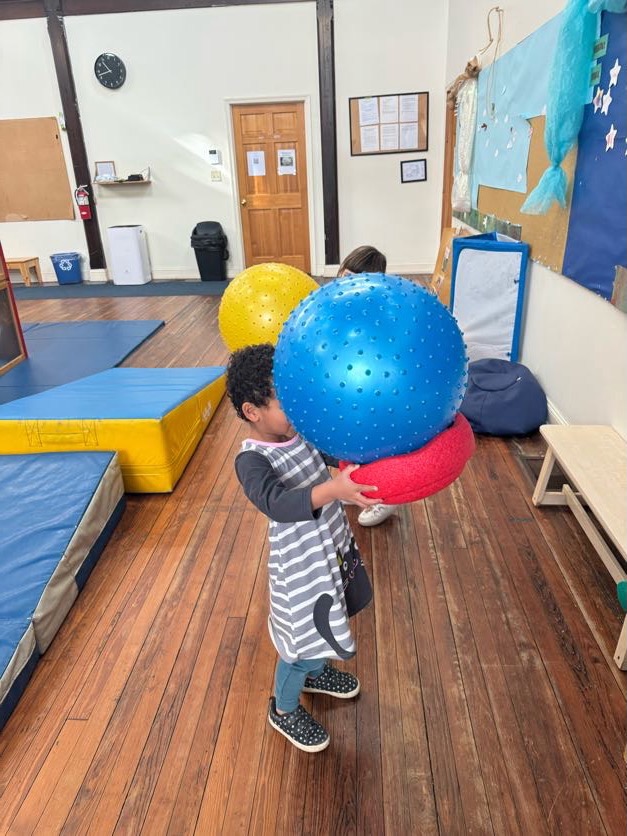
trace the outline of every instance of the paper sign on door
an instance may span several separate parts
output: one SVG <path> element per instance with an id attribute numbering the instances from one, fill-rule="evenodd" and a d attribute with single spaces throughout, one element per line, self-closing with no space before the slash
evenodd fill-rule
<path id="1" fill-rule="evenodd" d="M 265 167 L 265 155 L 264 151 L 247 151 L 248 176 L 265 176 L 266 172 Z"/>
<path id="2" fill-rule="evenodd" d="M 295 149 L 281 149 L 277 151 L 278 167 L 278 172 L 279 176 L 286 175 L 295 175 L 296 173 Z"/>

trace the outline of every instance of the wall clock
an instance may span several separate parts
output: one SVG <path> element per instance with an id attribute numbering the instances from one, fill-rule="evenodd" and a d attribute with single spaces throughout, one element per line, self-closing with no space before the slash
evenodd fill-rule
<path id="1" fill-rule="evenodd" d="M 102 53 L 96 60 L 94 66 L 94 72 L 99 82 L 105 87 L 112 89 L 116 89 L 122 86 L 126 79 L 126 68 L 124 63 L 117 55 L 110 53 Z"/>

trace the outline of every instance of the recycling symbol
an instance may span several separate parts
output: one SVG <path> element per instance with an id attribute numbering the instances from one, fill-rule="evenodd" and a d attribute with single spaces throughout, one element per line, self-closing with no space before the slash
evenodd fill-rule
<path id="1" fill-rule="evenodd" d="M 59 268 L 63 271 L 70 271 L 72 268 L 72 262 L 68 259 L 63 259 L 58 264 Z"/>

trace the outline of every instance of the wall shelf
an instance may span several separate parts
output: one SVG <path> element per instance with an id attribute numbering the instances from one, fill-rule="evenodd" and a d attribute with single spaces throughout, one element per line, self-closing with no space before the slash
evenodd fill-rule
<path id="1" fill-rule="evenodd" d="M 94 181 L 94 185 L 103 186 L 128 186 L 143 185 L 151 183 L 153 181 L 150 179 L 143 179 L 141 180 L 130 180 L 108 181 Z"/>

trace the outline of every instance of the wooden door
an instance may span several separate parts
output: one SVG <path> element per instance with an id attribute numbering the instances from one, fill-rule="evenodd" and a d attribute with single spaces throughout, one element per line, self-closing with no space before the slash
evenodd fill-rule
<path id="1" fill-rule="evenodd" d="M 310 272 L 310 254 L 304 112 L 303 102 L 233 105 L 232 111 L 240 204 L 246 266 L 272 261 L 281 262 L 297 267 L 306 272 Z"/>

